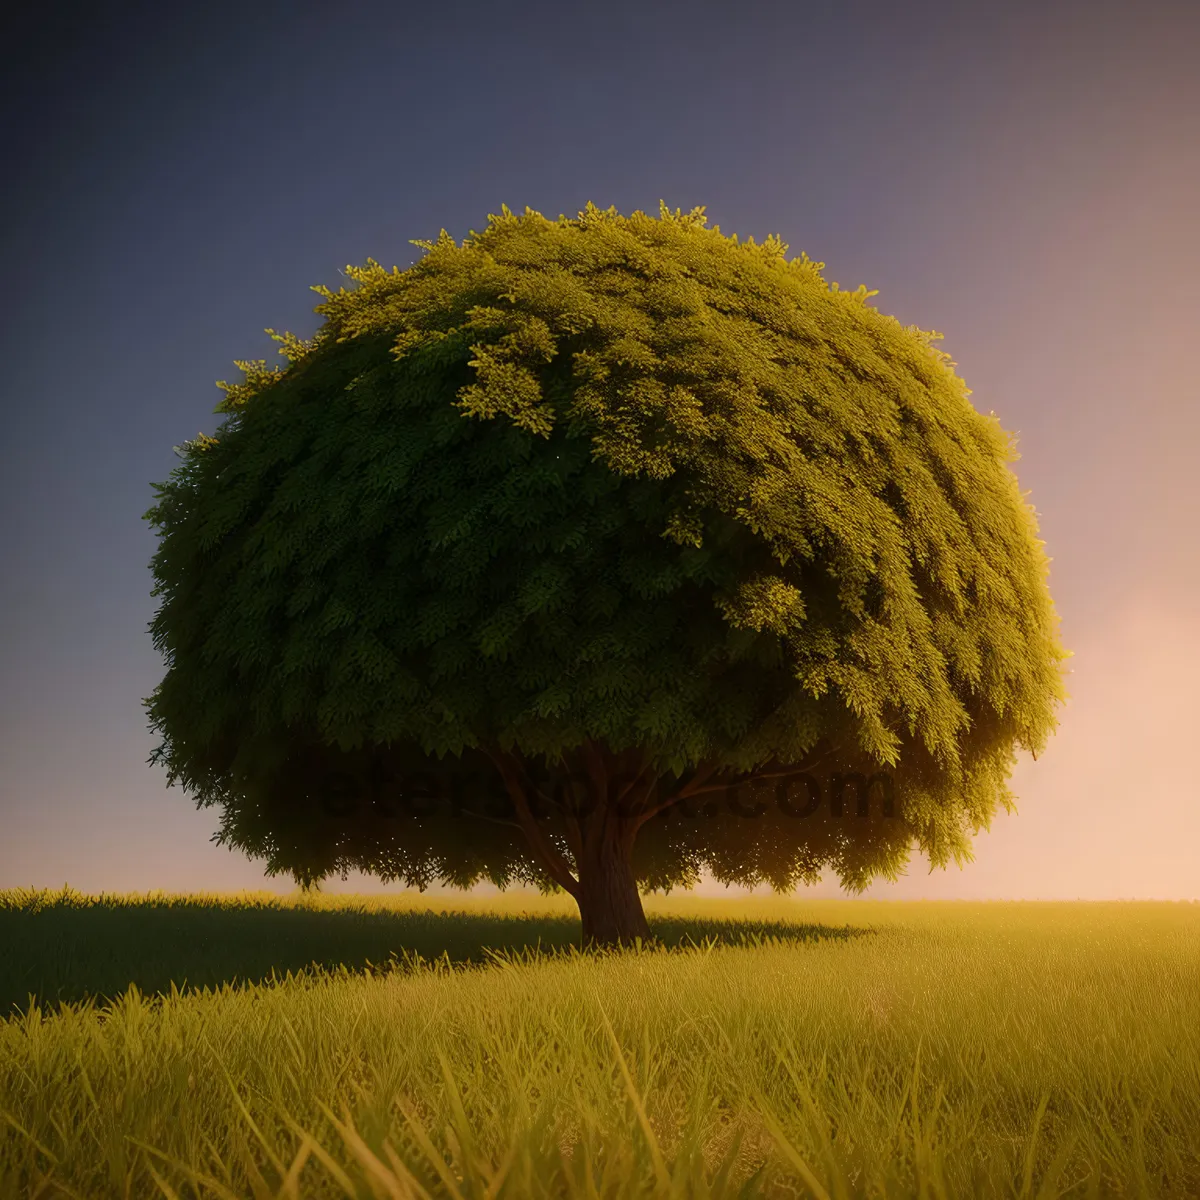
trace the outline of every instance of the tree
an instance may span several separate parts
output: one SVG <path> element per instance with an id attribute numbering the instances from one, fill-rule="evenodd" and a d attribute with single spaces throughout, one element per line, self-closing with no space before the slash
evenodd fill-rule
<path id="1" fill-rule="evenodd" d="M 577 899 L 587 944 L 648 937 L 638 889 L 693 885 L 706 864 L 718 880 L 788 889 L 832 869 L 851 890 L 898 874 L 917 846 L 938 866 L 970 859 L 970 837 L 1013 800 L 1007 784 L 1019 747 L 1038 754 L 1055 725 L 1065 662 L 1035 518 L 1013 475 L 1014 444 L 993 416 L 980 415 L 935 338 L 824 282 L 821 263 L 786 259 L 785 244 L 723 237 L 699 209 L 627 217 L 589 205 L 575 221 L 507 210 L 460 246 L 444 231 L 411 269 L 346 268 L 357 288 L 319 291 L 324 324 L 310 341 L 273 332 L 288 365 L 239 362 L 246 382 L 227 385 L 220 430 L 189 442 L 146 517 L 158 531 L 153 637 L 168 671 L 145 705 L 162 741 L 150 758 L 223 817 L 215 838 L 307 883 L 354 867 L 409 884 L 531 881 Z"/>

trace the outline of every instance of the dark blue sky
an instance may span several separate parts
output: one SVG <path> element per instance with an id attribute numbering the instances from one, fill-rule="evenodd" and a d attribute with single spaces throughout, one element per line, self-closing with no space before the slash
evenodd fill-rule
<path id="1" fill-rule="evenodd" d="M 1072 704 L 1045 760 L 1018 768 L 1022 815 L 999 821 L 972 868 L 929 879 L 921 869 L 885 895 L 1196 895 L 1200 799 L 1188 762 L 1200 644 L 1195 466 L 1200 400 L 1194 351 L 1200 320 L 1200 6 L 1194 2 L 859 3 L 382 5 L 122 5 L 118 14 L 34 7 L 0 30 L 16 66 L 0 84 L 9 154 L 0 242 L 8 283 L 3 325 L 5 421 L 0 482 L 0 884 L 122 889 L 256 887 L 262 868 L 208 844 L 217 822 L 144 762 L 154 745 L 141 704 L 164 671 L 149 639 L 152 532 L 142 518 L 181 441 L 218 427 L 216 379 L 239 380 L 233 359 L 281 361 L 264 327 L 310 335 L 318 324 L 311 284 L 346 285 L 338 271 L 369 257 L 404 269 L 422 253 L 408 240 L 480 230 L 499 206 L 573 216 L 590 201 L 625 212 L 705 205 L 710 225 L 759 240 L 774 232 L 846 288 L 880 289 L 871 303 L 907 323 L 938 330 L 978 406 L 1021 435 L 1020 479 L 1040 512 L 1067 644 L 1077 652 Z"/>

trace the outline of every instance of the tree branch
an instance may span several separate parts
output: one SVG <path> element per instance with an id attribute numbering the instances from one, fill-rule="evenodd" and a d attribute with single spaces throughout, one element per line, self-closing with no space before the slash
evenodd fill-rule
<path id="1" fill-rule="evenodd" d="M 555 882 L 577 899 L 579 892 L 579 884 L 562 855 L 548 838 L 531 811 L 527 789 L 533 790 L 521 760 L 497 746 L 493 749 L 482 747 L 482 751 L 493 763 L 501 775 L 513 801 L 521 827 L 532 847 Z"/>
<path id="2" fill-rule="evenodd" d="M 578 819 L 574 813 L 566 811 L 563 815 L 564 821 L 565 838 L 574 861 L 576 873 L 578 873 L 582 855 L 582 833 Z"/>
<path id="3" fill-rule="evenodd" d="M 838 746 L 833 746 L 814 759 L 805 758 L 800 764 L 794 764 L 777 771 L 755 770 L 741 772 L 733 771 L 731 778 L 726 778 L 718 782 L 710 782 L 716 775 L 730 775 L 731 768 L 723 768 L 711 761 L 699 765 L 693 778 L 684 786 L 671 793 L 647 810 L 642 822 L 649 819 L 682 800 L 724 790 L 734 784 L 750 783 L 770 779 L 788 778 L 804 774 L 827 759 L 838 750 Z"/>
<path id="4" fill-rule="evenodd" d="M 590 805 L 583 833 L 583 841 L 585 845 L 603 831 L 609 817 L 608 792 L 608 771 L 603 752 L 595 741 L 586 737 L 580 749 L 580 755 L 591 782 L 594 804 Z"/>
<path id="5" fill-rule="evenodd" d="M 726 773 L 727 769 L 711 763 L 701 763 L 692 779 L 686 784 L 669 793 L 657 802 L 646 809 L 642 815 L 642 823 L 684 799 L 727 788 L 732 780 L 727 780 L 712 785 L 708 783 L 715 775 Z"/>
<path id="6" fill-rule="evenodd" d="M 524 832 L 523 826 L 518 822 L 492 816 L 488 814 L 478 812 L 465 808 L 459 808 L 458 811 L 474 819 L 486 821 Z"/>
<path id="7" fill-rule="evenodd" d="M 635 832 L 648 820 L 645 803 L 658 787 L 660 779 L 658 770 L 651 755 L 643 752 L 638 759 L 643 765 L 635 778 L 621 790 L 616 802 L 619 815 L 624 818 L 632 818 Z M 633 792 L 632 802 L 626 807 L 624 800 Z"/>
<path id="8" fill-rule="evenodd" d="M 657 790 L 661 781 L 657 774 L 653 774 L 642 784 L 635 796 L 634 803 L 630 815 L 633 819 L 633 828 L 635 832 L 643 826 L 658 810 L 656 805 L 651 805 L 647 803 Z"/>

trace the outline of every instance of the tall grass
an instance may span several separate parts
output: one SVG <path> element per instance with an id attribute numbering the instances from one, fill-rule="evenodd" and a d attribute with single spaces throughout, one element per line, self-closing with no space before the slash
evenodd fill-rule
<path id="1" fill-rule="evenodd" d="M 309 892 L 284 898 L 270 893 L 106 895 L 93 897 L 65 888 L 59 891 L 20 889 L 0 891 L 0 973 L 0 1017 L 26 1008 L 32 995 L 44 1007 L 94 997 L 101 1002 L 116 998 L 134 983 L 145 995 L 168 994 L 173 984 L 180 988 L 218 987 L 225 982 L 265 983 L 273 976 L 313 968 L 365 968 L 397 958 L 443 959 L 460 964 L 485 964 L 495 952 L 527 949 L 564 950 L 581 941 L 577 907 L 569 897 L 514 891 L 495 898 L 410 894 L 352 897 Z M 865 931 L 842 924 L 798 920 L 795 911 L 765 907 L 757 917 L 747 912 L 732 920 L 724 910 L 674 909 L 661 897 L 654 932 L 666 946 L 716 938 L 723 942 L 775 936 L 802 938 L 853 936 Z"/>
<path id="2" fill-rule="evenodd" d="M 585 957 L 567 947 L 579 933 L 563 898 L 509 897 L 483 905 L 441 900 L 442 914 L 420 915 L 425 900 L 317 896 L 294 901 L 86 904 L 80 896 L 0 893 L 0 945 L 18 947 L 17 968 L 64 992 L 84 989 L 88 976 L 155 978 L 155 958 L 186 967 L 190 953 L 218 983 L 200 991 L 169 986 L 160 998 L 139 986 L 51 1011 L 27 1000 L 0 1027 L 0 1193 L 15 1196 L 310 1197 L 772 1196 L 865 1197 L 1200 1196 L 1200 905 L 934 904 L 649 898 L 652 929 L 682 946 Z M 270 984 L 240 982 L 262 973 L 269 929 L 289 930 L 285 958 L 327 961 L 343 934 L 352 965 L 278 973 Z M 104 968 L 114 929 L 149 930 L 159 920 L 159 936 L 121 947 L 124 966 Z M 170 938 L 171 930 L 196 930 L 206 907 L 212 947 Z M 418 961 L 402 935 L 429 937 Z M 56 950 L 49 931 L 75 949 Z M 486 953 L 491 936 L 508 950 Z"/>

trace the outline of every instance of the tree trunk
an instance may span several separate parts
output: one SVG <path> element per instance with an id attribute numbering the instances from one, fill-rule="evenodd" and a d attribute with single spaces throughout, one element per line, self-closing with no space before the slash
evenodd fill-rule
<path id="1" fill-rule="evenodd" d="M 583 758 L 592 786 L 593 805 L 584 819 L 569 815 L 567 836 L 574 869 L 540 825 L 531 808 L 531 798 L 540 794 L 519 756 L 495 746 L 485 751 L 500 773 L 513 800 L 519 825 L 528 839 L 534 855 L 550 877 L 576 899 L 581 914 L 584 948 L 634 944 L 639 937 L 646 944 L 651 937 L 641 902 L 632 863 L 632 850 L 636 835 L 647 814 L 639 808 L 657 782 L 643 764 L 639 774 L 613 796 L 614 767 L 619 768 L 621 761 L 590 741 L 585 743 Z"/>
<path id="2" fill-rule="evenodd" d="M 633 828 L 621 829 L 617 821 L 609 819 L 585 845 L 578 871 L 579 881 L 577 900 L 582 920 L 584 948 L 634 944 L 639 937 L 646 944 L 651 937 L 636 883 L 632 863 Z"/>

